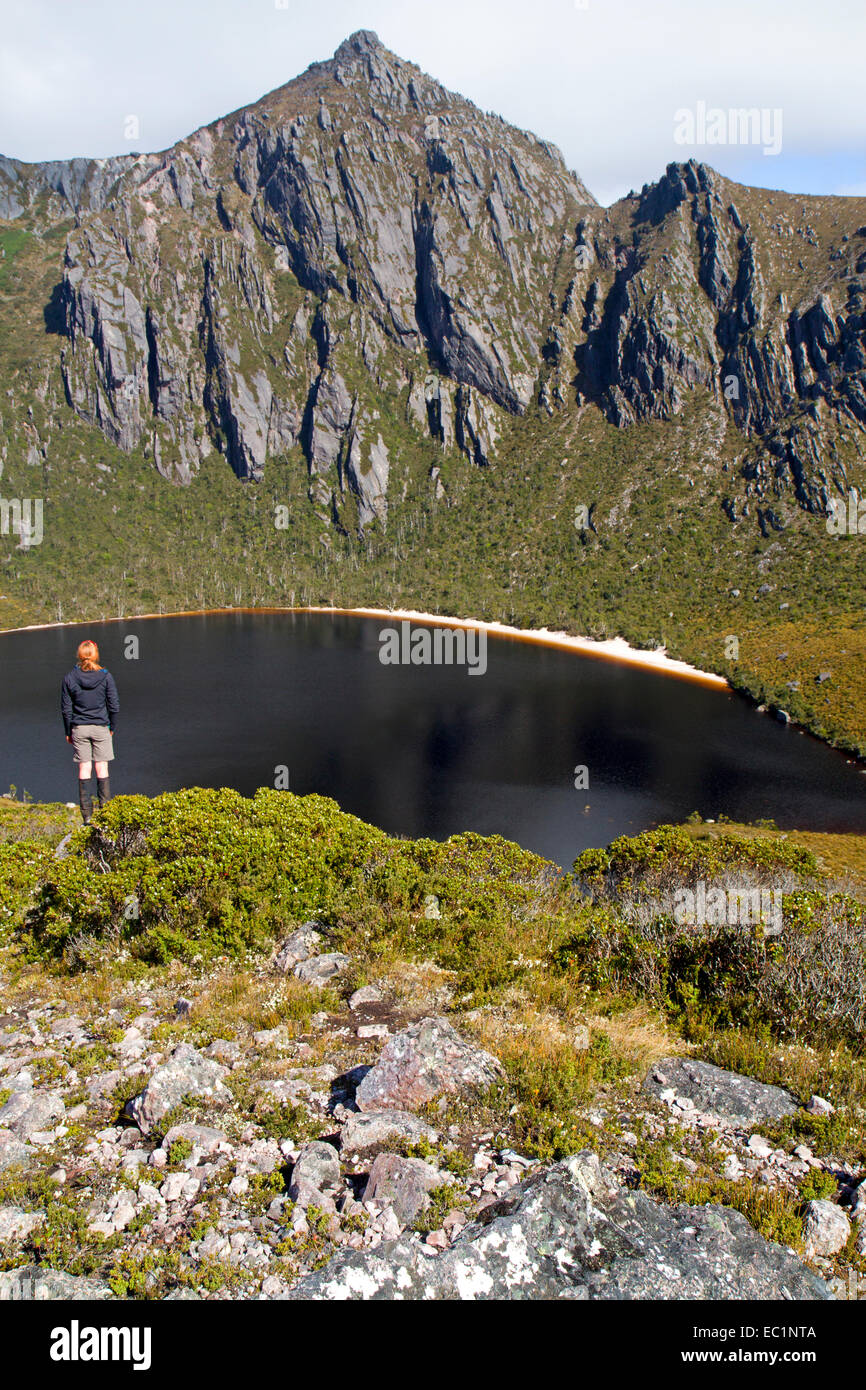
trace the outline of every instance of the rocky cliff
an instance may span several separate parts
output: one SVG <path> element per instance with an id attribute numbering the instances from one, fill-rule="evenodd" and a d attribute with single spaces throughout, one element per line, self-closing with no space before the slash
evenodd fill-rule
<path id="1" fill-rule="evenodd" d="M 407 408 L 413 425 L 487 463 L 496 436 L 496 413 L 525 411 L 536 387 L 551 278 L 579 209 L 594 202 L 554 148 L 479 111 L 388 52 L 372 34 L 360 32 L 298 79 L 255 105 L 205 128 L 163 154 L 28 168 L 12 161 L 0 163 L 0 208 L 8 218 L 60 219 L 73 210 L 77 224 L 66 241 L 60 302 L 63 381 L 69 405 L 125 452 L 144 442 L 161 472 L 188 480 L 215 443 L 241 478 L 261 479 L 266 463 L 300 440 L 309 463 L 311 500 L 327 515 L 348 493 L 356 496 L 360 526 L 386 513 L 392 442 L 378 423 L 377 395 L 408 390 Z"/>
<path id="2" fill-rule="evenodd" d="M 822 514 L 851 484 L 851 444 L 859 461 L 866 416 L 866 319 L 863 307 L 866 235 L 859 201 L 756 196 L 695 163 L 670 167 L 659 182 L 603 211 L 553 147 L 456 97 L 362 30 L 293 82 L 159 154 L 31 166 L 0 160 L 0 215 L 41 233 L 73 214 L 55 304 L 67 404 L 124 452 L 142 445 L 161 473 L 188 481 L 215 445 L 240 477 L 260 480 L 268 463 L 300 443 L 309 467 L 309 497 L 325 522 L 354 499 L 359 527 L 386 517 L 398 440 L 381 420 L 381 398 L 402 399 L 409 426 L 483 466 L 495 460 L 504 419 L 540 406 L 551 414 L 591 405 L 617 426 L 675 417 L 697 391 L 743 439 L 726 504 L 730 516 L 754 513 L 764 529 L 782 527 L 789 504 Z"/>

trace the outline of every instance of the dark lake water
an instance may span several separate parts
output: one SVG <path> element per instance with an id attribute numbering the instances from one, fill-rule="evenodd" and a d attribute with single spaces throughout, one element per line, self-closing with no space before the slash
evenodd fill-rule
<path id="1" fill-rule="evenodd" d="M 190 785 L 233 786 L 245 795 L 275 782 L 276 768 L 287 767 L 290 791 L 333 796 L 343 808 L 393 833 L 441 838 L 464 829 L 501 834 L 567 865 L 584 848 L 698 811 L 706 817 L 773 818 L 784 828 L 866 832 L 866 777 L 841 754 L 756 712 L 738 697 L 657 673 L 516 640 L 489 638 L 486 674 L 471 676 L 464 666 L 383 665 L 379 659 L 382 619 L 338 615 L 237 613 L 100 624 L 0 635 L 0 791 L 12 784 L 39 800 L 75 800 L 75 772 L 59 714 L 59 684 L 84 636 L 93 636 L 118 684 L 121 704 L 111 791 L 153 794 Z M 576 790 L 574 768 L 588 767 L 589 789 Z M 138 637 L 139 659 L 126 659 L 127 637 Z"/>

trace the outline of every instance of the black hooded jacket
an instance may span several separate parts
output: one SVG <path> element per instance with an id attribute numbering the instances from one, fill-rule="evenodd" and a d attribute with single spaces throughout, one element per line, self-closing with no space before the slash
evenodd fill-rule
<path id="1" fill-rule="evenodd" d="M 114 679 L 107 670 L 84 671 L 76 667 L 64 677 L 61 694 L 61 712 L 67 736 L 71 734 L 72 727 L 79 725 L 107 725 L 113 733 L 116 726 L 119 709 L 119 699 Z"/>

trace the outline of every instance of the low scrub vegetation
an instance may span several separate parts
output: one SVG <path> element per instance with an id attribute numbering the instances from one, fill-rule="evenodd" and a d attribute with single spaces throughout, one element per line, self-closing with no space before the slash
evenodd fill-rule
<path id="1" fill-rule="evenodd" d="M 333 946 L 360 958 L 431 960 L 452 975 L 466 1004 L 494 1001 L 531 980 L 533 996 L 546 1007 L 568 1005 L 587 991 L 633 1002 L 644 999 L 678 1022 L 691 1039 L 743 1025 L 779 1040 L 858 1046 L 866 1027 L 866 957 L 863 903 L 829 878 L 812 851 L 795 841 L 728 831 L 703 839 L 684 827 L 664 827 L 581 854 L 570 874 L 502 839 L 463 833 L 444 843 L 395 839 L 341 811 L 334 801 L 261 789 L 251 800 L 229 790 L 192 790 L 157 797 L 119 797 L 74 835 L 63 858 L 55 859 L 46 839 L 0 844 L 3 918 L 31 959 L 49 958 L 67 970 L 80 970 L 117 954 L 148 964 L 268 951 L 293 925 L 315 918 Z M 700 883 L 728 890 L 730 884 L 779 894 L 778 933 L 767 935 L 761 923 L 681 921 L 672 906 L 677 893 Z"/>

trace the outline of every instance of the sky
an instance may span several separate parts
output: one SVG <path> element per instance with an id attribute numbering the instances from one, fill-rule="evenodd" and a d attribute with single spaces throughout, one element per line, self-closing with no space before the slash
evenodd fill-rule
<path id="1" fill-rule="evenodd" d="M 0 153 L 31 161 L 165 149 L 198 127 L 258 98 L 330 54 L 357 28 L 375 29 L 383 43 L 477 105 L 556 143 L 594 195 L 605 204 L 658 178 L 669 162 L 695 156 L 737 181 L 796 193 L 866 195 L 866 103 L 863 99 L 866 44 L 866 0 L 523 0 L 437 0 L 433 6 L 406 0 L 99 0 L 0 0 Z M 748 141 L 733 140 L 729 112 L 756 108 L 764 125 Z"/>

